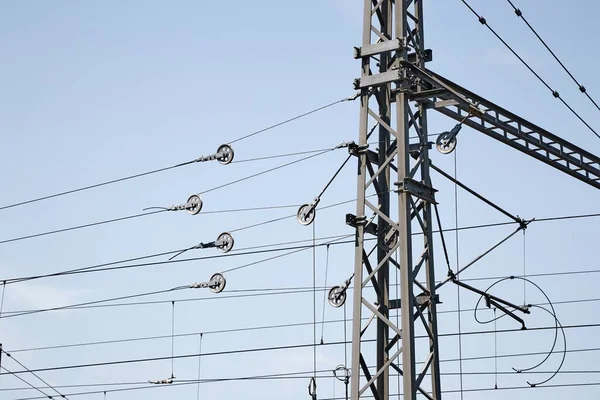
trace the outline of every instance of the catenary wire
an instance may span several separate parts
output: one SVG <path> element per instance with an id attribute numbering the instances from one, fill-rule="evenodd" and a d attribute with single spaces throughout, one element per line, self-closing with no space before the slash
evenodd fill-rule
<path id="1" fill-rule="evenodd" d="M 280 379 L 305 379 L 310 376 L 308 371 L 300 371 L 296 372 L 272 374 L 259 376 L 237 377 L 208 378 L 204 379 L 186 380 L 178 380 L 178 383 L 198 384 L 230 381 L 239 380 Z M 56 388 L 66 389 L 71 388 L 81 388 L 121 386 L 147 385 L 148 381 L 133 381 L 129 382 L 113 382 L 93 383 L 75 384 L 55 385 Z M 569 370 L 567 371 L 561 371 L 561 374 L 600 374 L 600 370 Z M 20 391 L 38 389 L 35 387 L 11 387 L 7 388 L 0 388 L 0 392 Z M 496 374 L 492 371 L 474 371 L 470 372 L 466 372 L 465 375 L 478 376 Z M 498 371 L 498 375 L 515 375 L 514 371 Z M 458 372 L 451 372 L 441 372 L 441 376 L 453 376 L 458 374 Z M 531 374 L 542 374 L 547 373 L 550 371 L 532 371 Z M 320 375 L 319 378 L 335 378 L 331 375 Z M 320 373 L 332 373 L 330 369 L 317 371 Z M 156 387 L 156 385 L 152 386 L 147 386 L 147 388 Z M 93 393 L 84 393 L 87 394 L 97 394 L 98 392 Z M 72 396 L 75 394 L 68 394 Z"/>
<path id="2" fill-rule="evenodd" d="M 600 111 L 600 107 L 594 99 L 590 95 L 587 90 L 575 77 L 571 72 L 558 57 L 555 53 L 543 39 L 533 27 L 525 17 L 520 9 L 515 6 L 511 0 L 507 0 L 513 9 L 517 17 L 521 18 L 523 21 L 539 40 L 553 57 L 556 60 L 577 86 L 580 91 L 591 101 L 596 108 Z"/>
<path id="3" fill-rule="evenodd" d="M 118 264 L 166 255 L 175 254 L 183 249 L 159 253 L 139 257 L 101 264 L 48 274 L 5 279 L 6 284 L 16 283 L 30 280 L 91 272 L 100 272 L 114 270 L 156 265 L 168 264 L 172 262 L 193 261 L 208 259 L 225 256 L 224 255 L 201 257 L 153 263 L 132 265 L 101 269 L 100 268 Z M 503 222 L 471 225 L 457 228 L 450 228 L 442 230 L 442 232 L 453 232 L 466 230 L 479 229 L 512 225 L 517 223 L 513 221 L 507 221 Z M 587 218 L 600 217 L 600 213 L 588 213 L 586 214 L 539 218 L 535 219 L 535 223 Z M 325 209 L 346 203 L 345 201 L 328 206 L 322 207 L 319 209 Z M 527 275 L 530 276 L 546 276 L 545 274 Z M 491 278 L 475 278 L 478 279 L 497 279 L 496 276 Z M 441 231 L 437 230 L 433 233 L 438 233 Z M 413 235 L 420 235 L 420 233 L 416 233 Z M 557 274 L 568 274 L 568 272 Z M 355 201 L 354 199 L 346 202 Z M 290 219 L 291 215 L 286 217 Z M 340 234 L 338 237 L 344 236 Z M 233 254 L 234 250 L 229 256 Z"/>
<path id="4" fill-rule="evenodd" d="M 178 359 L 184 359 L 202 357 L 231 355 L 262 352 L 265 351 L 280 351 L 296 349 L 310 349 L 314 345 L 311 343 L 303 343 L 301 344 L 296 344 L 237 349 L 210 352 L 206 352 L 202 354 L 195 353 L 172 356 L 149 357 L 77 364 L 46 367 L 26 370 L 12 371 L 11 374 L 23 374 L 33 372 L 37 373 L 41 372 L 56 371 L 130 364 L 170 360 L 171 358 Z M 521 352 L 516 353 L 496 355 L 498 358 L 505 358 L 535 355 L 544 355 L 548 352 Z M 600 347 L 593 347 L 589 348 L 568 349 L 566 353 L 594 352 L 600 351 Z M 463 357 L 463 361 L 467 361 L 489 359 L 494 359 L 495 355 L 487 355 L 483 356 Z M 460 334 L 469 336 L 487 334 L 494 334 L 494 330 L 480 331 L 464 332 Z M 346 341 L 327 342 L 320 346 L 336 346 L 345 345 L 351 343 Z M 515 329 L 507 329 L 496 331 L 499 333 L 506 333 L 523 332 L 519 327 Z M 550 327 L 538 327 L 528 328 L 532 331 L 555 329 L 555 325 Z M 574 329 L 587 326 L 582 324 L 580 325 L 566 325 L 562 327 L 565 329 Z M 457 332 L 440 334 L 439 337 L 450 337 L 458 335 Z M 441 359 L 440 363 L 460 361 L 456 359 Z M 429 339 L 428 335 L 420 335 L 414 338 L 423 339 Z M 374 343 L 377 339 L 365 339 L 364 342 Z M 9 374 L 7 373 L 0 373 L 0 376 Z"/>
<path id="5" fill-rule="evenodd" d="M 38 351 L 91 346 L 151 340 L 169 339 L 171 335 L 156 335 L 154 336 L 148 336 L 90 342 L 76 343 L 71 343 L 59 345 L 36 347 L 6 350 L 12 353 Z M 312 322 L 296 322 L 298 323 L 277 324 L 258 326 L 235 328 L 212 330 L 206 330 L 202 332 L 194 332 L 184 333 L 173 335 L 176 337 L 185 337 L 196 336 L 200 334 L 208 335 L 229 333 L 246 332 L 260 330 L 281 329 L 308 326 L 312 325 Z M 274 295 L 284 294 L 311 293 L 312 287 L 306 287 L 304 288 L 289 288 L 287 292 L 285 287 L 279 290 L 286 292 L 274 292 Z M 552 302 L 554 305 L 569 304 L 576 304 L 588 302 L 600 302 L 600 298 L 594 299 L 586 299 L 559 301 Z M 337 319 L 333 320 L 325 320 L 320 324 L 336 324 L 343 323 L 344 319 Z M 600 324 L 589 324 L 577 325 L 578 328 L 593 328 L 600 327 Z M 443 314 L 458 313 L 457 309 L 445 310 L 438 311 L 438 314 Z M 471 312 L 475 311 L 476 308 L 460 309 L 460 313 Z M 328 292 L 329 288 L 317 288 L 318 291 Z M 549 305 L 549 303 L 538 303 L 531 306 Z M 165 301 L 161 303 L 169 303 L 172 301 Z M 176 300 L 179 302 L 187 300 Z M 213 297 L 214 300 L 220 297 Z"/>
<path id="6" fill-rule="evenodd" d="M 23 382 L 29 386 L 33 389 L 43 394 L 45 399 L 46 398 L 52 398 L 51 396 L 47 394 L 39 388 L 26 380 L 19 375 L 14 373 L 3 366 L 0 369 L 2 369 L 7 372 L 6 373 L 11 375 Z"/>
<path id="7" fill-rule="evenodd" d="M 44 384 L 49 389 L 53 391 L 59 395 L 59 396 L 68 400 L 68 398 L 33 371 L 27 367 L 13 356 L 9 353 L 1 349 L 0 348 L 0 352 L 4 354 L 11 359 L 27 372 L 28 372 Z M 47 397 L 51 399 L 53 397 L 47 394 Z M 14 373 L 10 373 L 14 376 L 18 376 Z M 43 393 L 42 391 L 39 392 Z"/>
<path id="8" fill-rule="evenodd" d="M 505 47 L 512 52 L 527 69 L 550 91 L 554 97 L 558 99 L 569 109 L 571 113 L 583 123 L 596 137 L 600 139 L 600 135 L 561 97 L 558 92 L 551 87 L 518 53 L 488 24 L 485 18 L 476 12 L 466 0 L 461 0 L 464 5 L 476 16 L 481 24 L 486 26 L 495 37 L 502 42 Z"/>
<path id="9" fill-rule="evenodd" d="M 300 158 L 268 169 L 228 182 L 203 191 L 198 193 L 198 195 L 209 193 L 219 189 L 233 185 L 271 172 L 277 170 L 299 163 L 319 156 L 327 153 L 336 149 L 335 147 L 323 151 Z"/>
<path id="10" fill-rule="evenodd" d="M 260 380 L 264 381 L 273 380 L 281 380 L 306 379 L 308 375 L 303 376 L 297 373 L 287 375 L 283 374 L 276 374 L 259 376 L 231 377 L 204 379 L 200 381 L 194 380 L 189 380 L 177 382 L 170 385 L 135 386 L 123 388 L 68 393 L 68 395 L 74 397 L 116 392 L 122 392 L 172 387 L 223 382 Z M 542 386 L 542 388 L 567 388 L 580 387 L 599 386 L 600 382 L 583 382 L 585 383 L 574 382 Z M 530 388 L 529 386 L 509 386 L 511 387 L 490 388 L 486 387 L 465 389 L 464 392 L 478 392 L 491 391 L 514 390 L 524 390 Z M 46 397 L 25 397 L 17 400 L 38 400 L 48 398 Z M 345 397 L 334 397 L 325 398 L 323 396 L 320 400 L 345 400 Z M 474 372 L 465 374 L 472 375 L 487 375 L 491 372 Z M 332 374 L 318 376 L 319 378 L 336 379 Z M 65 387 L 92 387 L 85 385 L 65 385 Z M 458 393 L 458 390 L 443 390 L 442 393 Z M 440 374 L 446 376 L 457 375 L 453 371 Z M 397 397 L 402 397 L 402 394 L 390 394 L 390 396 Z M 588 371 L 571 371 L 574 373 L 588 373 Z M 140 385 L 136 382 L 126 383 L 128 385 Z"/>
<path id="11" fill-rule="evenodd" d="M 131 175 L 116 179 L 77 188 L 44 196 L 38 197 L 28 200 L 6 205 L 0 207 L 0 210 L 3 210 L 42 201 L 75 193 L 99 187 L 105 186 L 124 181 L 150 175 L 196 163 L 196 159 L 192 160 L 166 167 L 152 170 L 145 172 Z M 342 102 L 354 100 L 352 97 L 348 97 L 328 104 L 298 115 L 294 117 L 241 137 L 229 142 L 229 144 L 237 142 L 283 125 L 325 109 Z"/>
<path id="12" fill-rule="evenodd" d="M 267 131 L 283 125 L 301 118 L 315 113 L 322 110 L 326 109 L 340 103 L 353 100 L 357 97 L 354 96 L 343 98 L 311 110 L 275 124 L 251 133 L 243 136 L 234 140 L 229 142 L 228 144 L 232 144 L 246 139 L 257 135 Z"/>
<path id="13" fill-rule="evenodd" d="M 76 230 L 101 225 L 133 219 L 169 211 L 167 208 L 157 207 L 161 209 L 152 211 L 116 218 L 84 224 L 27 235 L 7 239 L 0 241 L 0 245 L 3 244 L 29 239 Z M 233 181 L 225 183 L 199 193 L 199 194 L 203 194 L 241 182 L 273 171 L 278 170 L 323 154 L 340 148 L 336 146 L 317 153 L 261 171 L 242 178 L 237 179 Z M 156 207 L 149 207 L 152 208 L 158 208 Z"/>

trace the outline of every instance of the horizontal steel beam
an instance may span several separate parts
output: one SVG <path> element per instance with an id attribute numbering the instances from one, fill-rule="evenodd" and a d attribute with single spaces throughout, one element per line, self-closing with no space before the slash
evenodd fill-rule
<path id="1" fill-rule="evenodd" d="M 419 69 L 409 64 L 404 65 L 411 69 L 414 75 L 427 84 L 427 90 L 433 90 L 430 100 L 430 107 L 439 112 L 458 121 L 462 121 L 466 125 L 576 178 L 600 190 L 600 157 L 595 155 L 544 129 L 526 120 L 448 80 L 430 71 Z M 422 92 L 417 94 L 422 102 Z M 443 89 L 443 93 L 438 92 Z"/>

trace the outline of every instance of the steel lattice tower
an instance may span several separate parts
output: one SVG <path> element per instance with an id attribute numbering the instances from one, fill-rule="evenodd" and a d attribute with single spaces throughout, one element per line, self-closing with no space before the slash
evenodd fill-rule
<path id="1" fill-rule="evenodd" d="M 362 62 L 361 77 L 355 81 L 355 88 L 360 91 L 360 118 L 359 143 L 350 149 L 358 159 L 357 202 L 356 215 L 347 215 L 347 223 L 356 228 L 352 338 L 351 391 L 352 400 L 370 396 L 378 400 L 389 400 L 390 367 L 403 377 L 403 399 L 415 400 L 418 393 L 432 400 L 441 399 L 436 305 L 439 301 L 435 290 L 450 281 L 481 295 L 486 293 L 459 281 L 458 274 L 468 267 L 460 268 L 436 285 L 434 272 L 432 207 L 437 212 L 435 193 L 430 177 L 430 164 L 427 122 L 427 110 L 434 110 L 460 123 L 451 131 L 442 133 L 443 146 L 455 147 L 458 130 L 465 125 L 600 190 L 600 158 L 427 69 L 424 64 L 432 58 L 432 52 L 424 47 L 423 0 L 364 0 L 363 34 L 361 47 L 355 49 L 355 57 Z M 526 313 L 528 309 L 487 294 L 490 303 L 511 314 L 502 304 Z M 390 298 L 390 267 L 399 275 L 400 298 Z M 370 348 L 363 337 L 376 329 L 376 346 Z M 429 340 L 415 343 L 415 329 L 423 329 Z M 390 310 L 400 309 L 401 321 L 397 325 L 390 316 Z M 366 235 L 376 236 L 376 244 L 367 249 Z M 411 238 L 416 234 L 423 238 L 422 246 Z M 523 230 L 526 222 L 516 217 Z M 375 142 L 378 151 L 368 149 Z M 409 144 L 409 137 L 417 139 Z"/>
<path id="2" fill-rule="evenodd" d="M 429 175 L 429 152 L 426 110 L 422 102 L 413 109 L 409 103 L 408 89 L 411 85 L 404 61 L 423 69 L 431 53 L 424 48 L 422 1 L 364 0 L 363 46 L 356 49 L 356 57 L 362 60 L 361 77 L 355 83 L 360 92 L 360 120 L 359 141 L 356 153 L 359 159 L 355 251 L 351 394 L 353 399 L 360 399 L 368 389 L 375 399 L 387 399 L 389 395 L 389 371 L 391 367 L 403 375 L 404 399 L 415 400 L 417 390 L 433 399 L 440 399 L 440 387 L 434 266 L 432 246 L 432 205 L 435 201 Z M 361 338 L 369 328 L 361 325 L 363 311 L 369 311 L 376 321 L 376 371 L 369 371 Z M 423 324 L 429 337 L 424 366 L 420 371 L 416 368 L 415 323 Z M 389 286 L 390 265 L 400 269 L 401 299 L 390 299 Z M 423 247 L 418 261 L 414 262 L 412 237 L 413 219 L 424 235 Z M 378 132 L 378 152 L 368 150 L 368 142 L 373 142 L 371 125 L 376 125 Z M 365 236 L 368 232 L 377 236 L 377 242 L 371 252 L 365 249 Z M 395 308 L 401 309 L 401 327 L 389 319 L 389 310 Z M 390 204 L 392 193 L 397 197 L 398 210 L 397 219 L 393 219 Z M 422 390 L 421 386 L 426 373 L 431 373 L 431 387 Z M 409 137 L 412 133 L 420 139 L 416 146 L 409 145 Z M 367 197 L 374 192 L 379 202 L 374 204 Z M 377 223 L 371 222 L 367 213 L 377 215 Z M 400 350 L 391 351 L 397 341 L 402 341 Z M 376 254 L 376 262 L 371 261 L 370 254 Z M 393 257 L 398 249 L 398 261 Z M 398 177 L 391 182 L 392 174 Z M 367 379 L 360 379 L 362 373 Z"/>

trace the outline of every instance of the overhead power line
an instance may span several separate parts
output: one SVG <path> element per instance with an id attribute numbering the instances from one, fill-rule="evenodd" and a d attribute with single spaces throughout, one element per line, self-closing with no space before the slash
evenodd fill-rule
<path id="1" fill-rule="evenodd" d="M 36 372 L 31 370 L 18 360 L 14 358 L 11 354 L 1 349 L 0 350 L 1 353 L 6 355 L 7 357 L 11 359 L 27 372 L 34 376 L 36 378 L 43 383 L 46 387 L 50 389 L 56 393 L 62 398 L 68 399 L 68 398 L 51 385 L 45 380 L 39 376 Z M 48 398 L 52 399 L 52 396 L 46 394 L 38 389 L 39 392 L 46 395 Z M 13 372 L 10 372 L 12 375 L 17 376 L 17 374 Z M 4 369 L 7 371 L 9 370 Z"/>
<path id="2" fill-rule="evenodd" d="M 170 211 L 169 209 L 162 209 L 154 211 L 146 212 L 123 217 L 115 218 L 64 228 L 7 239 L 0 241 L 0 245 L 3 244 L 35 238 L 60 233 L 101 225 L 152 215 L 163 212 Z M 203 194 L 254 178 L 255 177 L 299 163 L 337 149 L 342 147 L 337 146 L 305 157 L 270 168 L 230 182 L 225 183 L 199 193 L 199 194 Z M 281 208 L 287 208 L 287 206 L 277 206 Z M 212 213 L 217 213 L 217 211 L 213 211 Z"/>
<path id="3" fill-rule="evenodd" d="M 281 329 L 305 327 L 309 327 L 313 325 L 312 321 L 308 322 L 303 322 L 234 328 L 211 330 L 207 330 L 200 332 L 190 332 L 171 335 L 160 335 L 146 336 L 107 340 L 76 343 L 73 343 L 6 350 L 12 353 L 28 352 L 94 346 L 108 345 L 113 344 L 150 341 L 175 338 L 192 337 L 197 337 L 200 335 L 216 335 L 230 333 L 239 333 L 263 330 Z M 281 292 L 274 292 L 275 295 L 280 294 L 312 293 L 312 287 L 283 289 L 282 287 Z M 553 302 L 554 305 L 567 304 L 574 304 L 586 302 L 600 302 L 600 298 L 595 299 L 587 299 L 558 302 Z M 440 314 L 472 312 L 476 310 L 472 308 L 468 309 L 460 309 L 437 311 Z M 334 320 L 325 320 L 317 323 L 323 326 L 326 324 L 340 324 L 349 322 L 343 319 L 336 319 Z M 569 329 L 586 328 L 595 328 L 600 327 L 600 323 L 596 324 L 587 324 L 571 325 Z M 467 336 L 472 333 L 467 332 L 458 332 L 457 336 Z M 330 288 L 316 288 L 317 291 L 327 292 Z M 474 334 L 491 333 L 490 331 L 475 331 Z M 533 305 L 549 305 L 546 303 L 537 303 Z M 507 330 L 503 332 L 515 332 L 518 330 Z M 532 330 L 541 330 L 534 327 Z M 363 318 L 366 322 L 369 318 Z M 447 335 L 442 333 L 440 337 Z"/>
<path id="4" fill-rule="evenodd" d="M 344 98 L 343 98 L 319 107 L 283 121 L 259 130 L 241 137 L 229 142 L 228 144 L 232 144 L 246 139 L 257 135 L 272 129 L 304 117 L 313 114 L 317 112 L 328 108 L 340 103 L 354 100 L 358 97 L 356 95 Z"/>
<path id="5" fill-rule="evenodd" d="M 600 135 L 561 97 L 559 93 L 555 90 L 532 68 L 510 45 L 488 24 L 486 19 L 475 11 L 466 0 L 461 0 L 464 5 L 476 16 L 481 24 L 486 26 L 495 37 L 502 42 L 502 44 L 516 56 L 519 60 L 552 94 L 554 97 L 558 99 L 569 109 L 571 113 L 581 121 L 594 135 L 600 139 Z"/>
<path id="6" fill-rule="evenodd" d="M 192 358 L 216 356 L 234 355 L 272 351 L 280 351 L 298 349 L 311 348 L 315 345 L 312 343 L 306 343 L 302 344 L 297 344 L 238 349 L 211 352 L 184 354 L 170 356 L 150 357 L 86 363 L 38 368 L 36 369 L 13 371 L 10 374 L 21 374 L 33 372 L 37 373 L 42 372 L 70 370 L 77 369 L 131 364 L 162 361 L 167 361 Z M 521 357 L 535 355 L 547 355 L 547 352 L 524 352 L 484 356 L 462 357 L 462 361 L 469 361 L 499 358 L 504 358 Z M 565 353 L 570 353 L 593 352 L 600 351 L 598 347 L 589 348 L 567 349 Z M 352 341 L 336 341 L 334 342 L 328 342 L 318 345 L 319 347 L 340 346 L 350 344 Z M 461 333 L 461 335 L 469 335 L 492 334 L 497 331 L 492 330 L 490 331 L 466 332 Z M 456 362 L 460 360 L 457 358 L 440 360 L 441 363 L 452 362 Z M 537 330 L 555 330 L 555 326 L 535 328 Z M 458 333 L 448 333 L 443 335 L 449 337 L 458 336 Z M 498 332 L 517 332 L 521 329 L 513 329 Z M 375 339 L 365 339 L 365 342 L 375 342 Z M 575 328 L 579 326 L 565 326 L 565 328 Z M 426 340 L 427 336 L 423 335 L 418 337 Z M 0 372 L 0 376 L 9 374 Z"/>
<path id="7" fill-rule="evenodd" d="M 238 381 L 268 380 L 307 379 L 312 377 L 307 370 L 302 372 L 284 373 L 247 376 L 213 378 L 209 378 L 193 380 L 179 379 L 170 386 L 177 386 L 201 383 L 202 384 Z M 106 392 L 117 392 L 133 390 L 151 389 L 157 387 L 157 385 L 149 386 L 147 381 L 142 382 L 111 382 L 99 383 L 75 384 L 56 386 L 58 388 L 80 388 L 145 385 L 145 387 L 134 387 L 120 388 L 112 390 L 106 390 Z M 496 374 L 503 375 L 515 375 L 515 371 L 475 371 L 463 373 L 466 375 L 476 376 Z M 568 375 L 577 374 L 599 374 L 600 370 L 568 370 L 559 372 Z M 319 370 L 318 379 L 336 379 L 331 370 Z M 86 395 L 101 394 L 105 392 L 104 390 L 92 391 L 69 393 L 68 396 L 81 396 Z M 5 392 L 14 391 L 32 390 L 32 388 L 24 388 L 15 387 L 13 388 L 5 388 L 0 390 Z M 441 376 L 453 376 L 458 374 L 458 372 L 441 372 Z M 530 371 L 529 374 L 547 374 L 549 371 Z M 29 397 L 21 400 L 28 400 L 39 399 L 39 397 Z"/>
<path id="8" fill-rule="evenodd" d="M 48 195 L 37 197 L 32 199 L 14 203 L 3 206 L 0 206 L 0 210 L 3 210 L 42 201 L 92 189 L 142 177 L 177 168 L 193 164 L 199 161 L 198 159 L 192 160 L 165 167 L 131 175 L 95 184 L 88 185 L 73 189 Z M 336 105 L 343 102 L 354 100 L 355 96 L 347 97 L 298 115 L 255 132 L 247 134 L 228 143 L 231 144 L 248 138 L 278 127 Z"/>
<path id="9" fill-rule="evenodd" d="M 520 9 L 515 6 L 511 0 L 507 0 L 513 9 L 517 17 L 523 20 L 523 21 L 539 40 L 553 57 L 556 60 L 577 86 L 580 92 L 584 94 L 593 104 L 600 112 L 600 108 L 594 99 L 590 95 L 587 90 L 575 77 L 571 72 L 558 57 L 555 53 L 543 39 L 533 27 L 525 17 Z"/>
<path id="10" fill-rule="evenodd" d="M 167 265 L 172 263 L 194 261 L 242 255 L 256 254 L 261 252 L 253 253 L 235 253 L 243 249 L 235 250 L 226 254 L 172 260 L 111 267 L 119 264 L 167 255 L 171 255 L 181 251 L 182 249 L 176 250 L 158 253 L 132 258 L 89 266 L 51 273 L 13 278 L 0 279 L 7 284 L 15 283 L 45 278 L 95 272 L 100 272 L 143 267 L 150 266 Z M 535 219 L 535 223 L 600 217 L 600 213 L 589 213 L 583 214 L 538 218 Z M 504 226 L 517 224 L 513 221 L 472 225 L 455 228 L 443 229 L 443 232 L 451 232 Z M 349 200 L 319 208 L 319 210 L 325 209 L 348 203 L 356 200 Z M 277 243 L 265 246 L 256 246 L 246 248 L 242 250 L 249 250 L 278 245 Z M 289 244 L 312 241 L 308 240 L 280 243 L 281 244 Z M 341 237 L 346 235 L 337 235 L 324 238 L 318 238 L 317 240 Z M 276 220 L 270 220 L 265 222 L 253 225 L 250 227 L 259 226 L 265 223 L 269 223 Z M 235 212 L 238 210 L 225 210 L 222 212 Z M 281 251 L 290 250 L 294 248 L 282 248 Z M 237 230 L 250 228 L 247 226 Z M 434 233 L 440 233 L 437 229 Z M 275 249 L 269 251 L 279 251 Z M 287 216 L 283 218 L 288 218 L 291 216 Z"/>

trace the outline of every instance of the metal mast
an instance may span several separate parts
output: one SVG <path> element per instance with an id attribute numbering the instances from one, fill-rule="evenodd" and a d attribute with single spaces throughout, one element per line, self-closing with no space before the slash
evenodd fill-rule
<path id="1" fill-rule="evenodd" d="M 429 175 L 429 145 L 427 139 L 427 120 L 425 103 L 419 103 L 413 110 L 409 103 L 409 93 L 420 92 L 420 87 L 414 88 L 408 63 L 421 70 L 432 54 L 424 48 L 422 0 L 397 1 L 387 0 L 364 0 L 363 40 L 361 48 L 355 48 L 355 57 L 362 60 L 361 76 L 354 84 L 361 94 L 359 142 L 354 151 L 359 160 L 357 191 L 357 213 L 348 217 L 348 223 L 356 227 L 352 343 L 352 367 L 351 396 L 353 400 L 365 397 L 385 400 L 389 398 L 389 372 L 391 367 L 403 376 L 403 395 L 406 400 L 415 400 L 418 392 L 431 399 L 441 399 L 438 350 L 435 283 L 432 243 L 431 206 L 435 201 Z M 389 285 L 390 265 L 400 269 L 401 299 L 390 299 Z M 417 258 L 413 258 L 413 245 L 411 237 L 414 227 L 423 234 L 424 241 Z M 417 348 L 415 341 L 415 324 L 422 326 L 429 337 L 429 343 L 421 342 Z M 367 346 L 362 338 L 376 325 L 376 347 Z M 365 241 L 366 233 L 378 237 L 375 246 L 368 251 Z M 390 316 L 390 309 L 401 310 L 401 323 L 398 327 Z M 397 214 L 391 212 L 390 198 L 397 198 Z M 397 171 L 397 180 L 390 185 L 391 170 Z M 368 142 L 377 142 L 377 152 L 368 149 Z M 413 146 L 408 143 L 410 135 L 420 138 Z M 372 317 L 362 326 L 363 312 Z M 378 142 L 370 136 L 378 128 Z M 372 202 L 371 194 L 376 194 L 377 202 Z M 394 348 L 399 340 L 402 347 L 398 350 Z M 398 250 L 398 260 L 392 258 Z M 377 216 L 377 224 L 370 216 Z"/>

